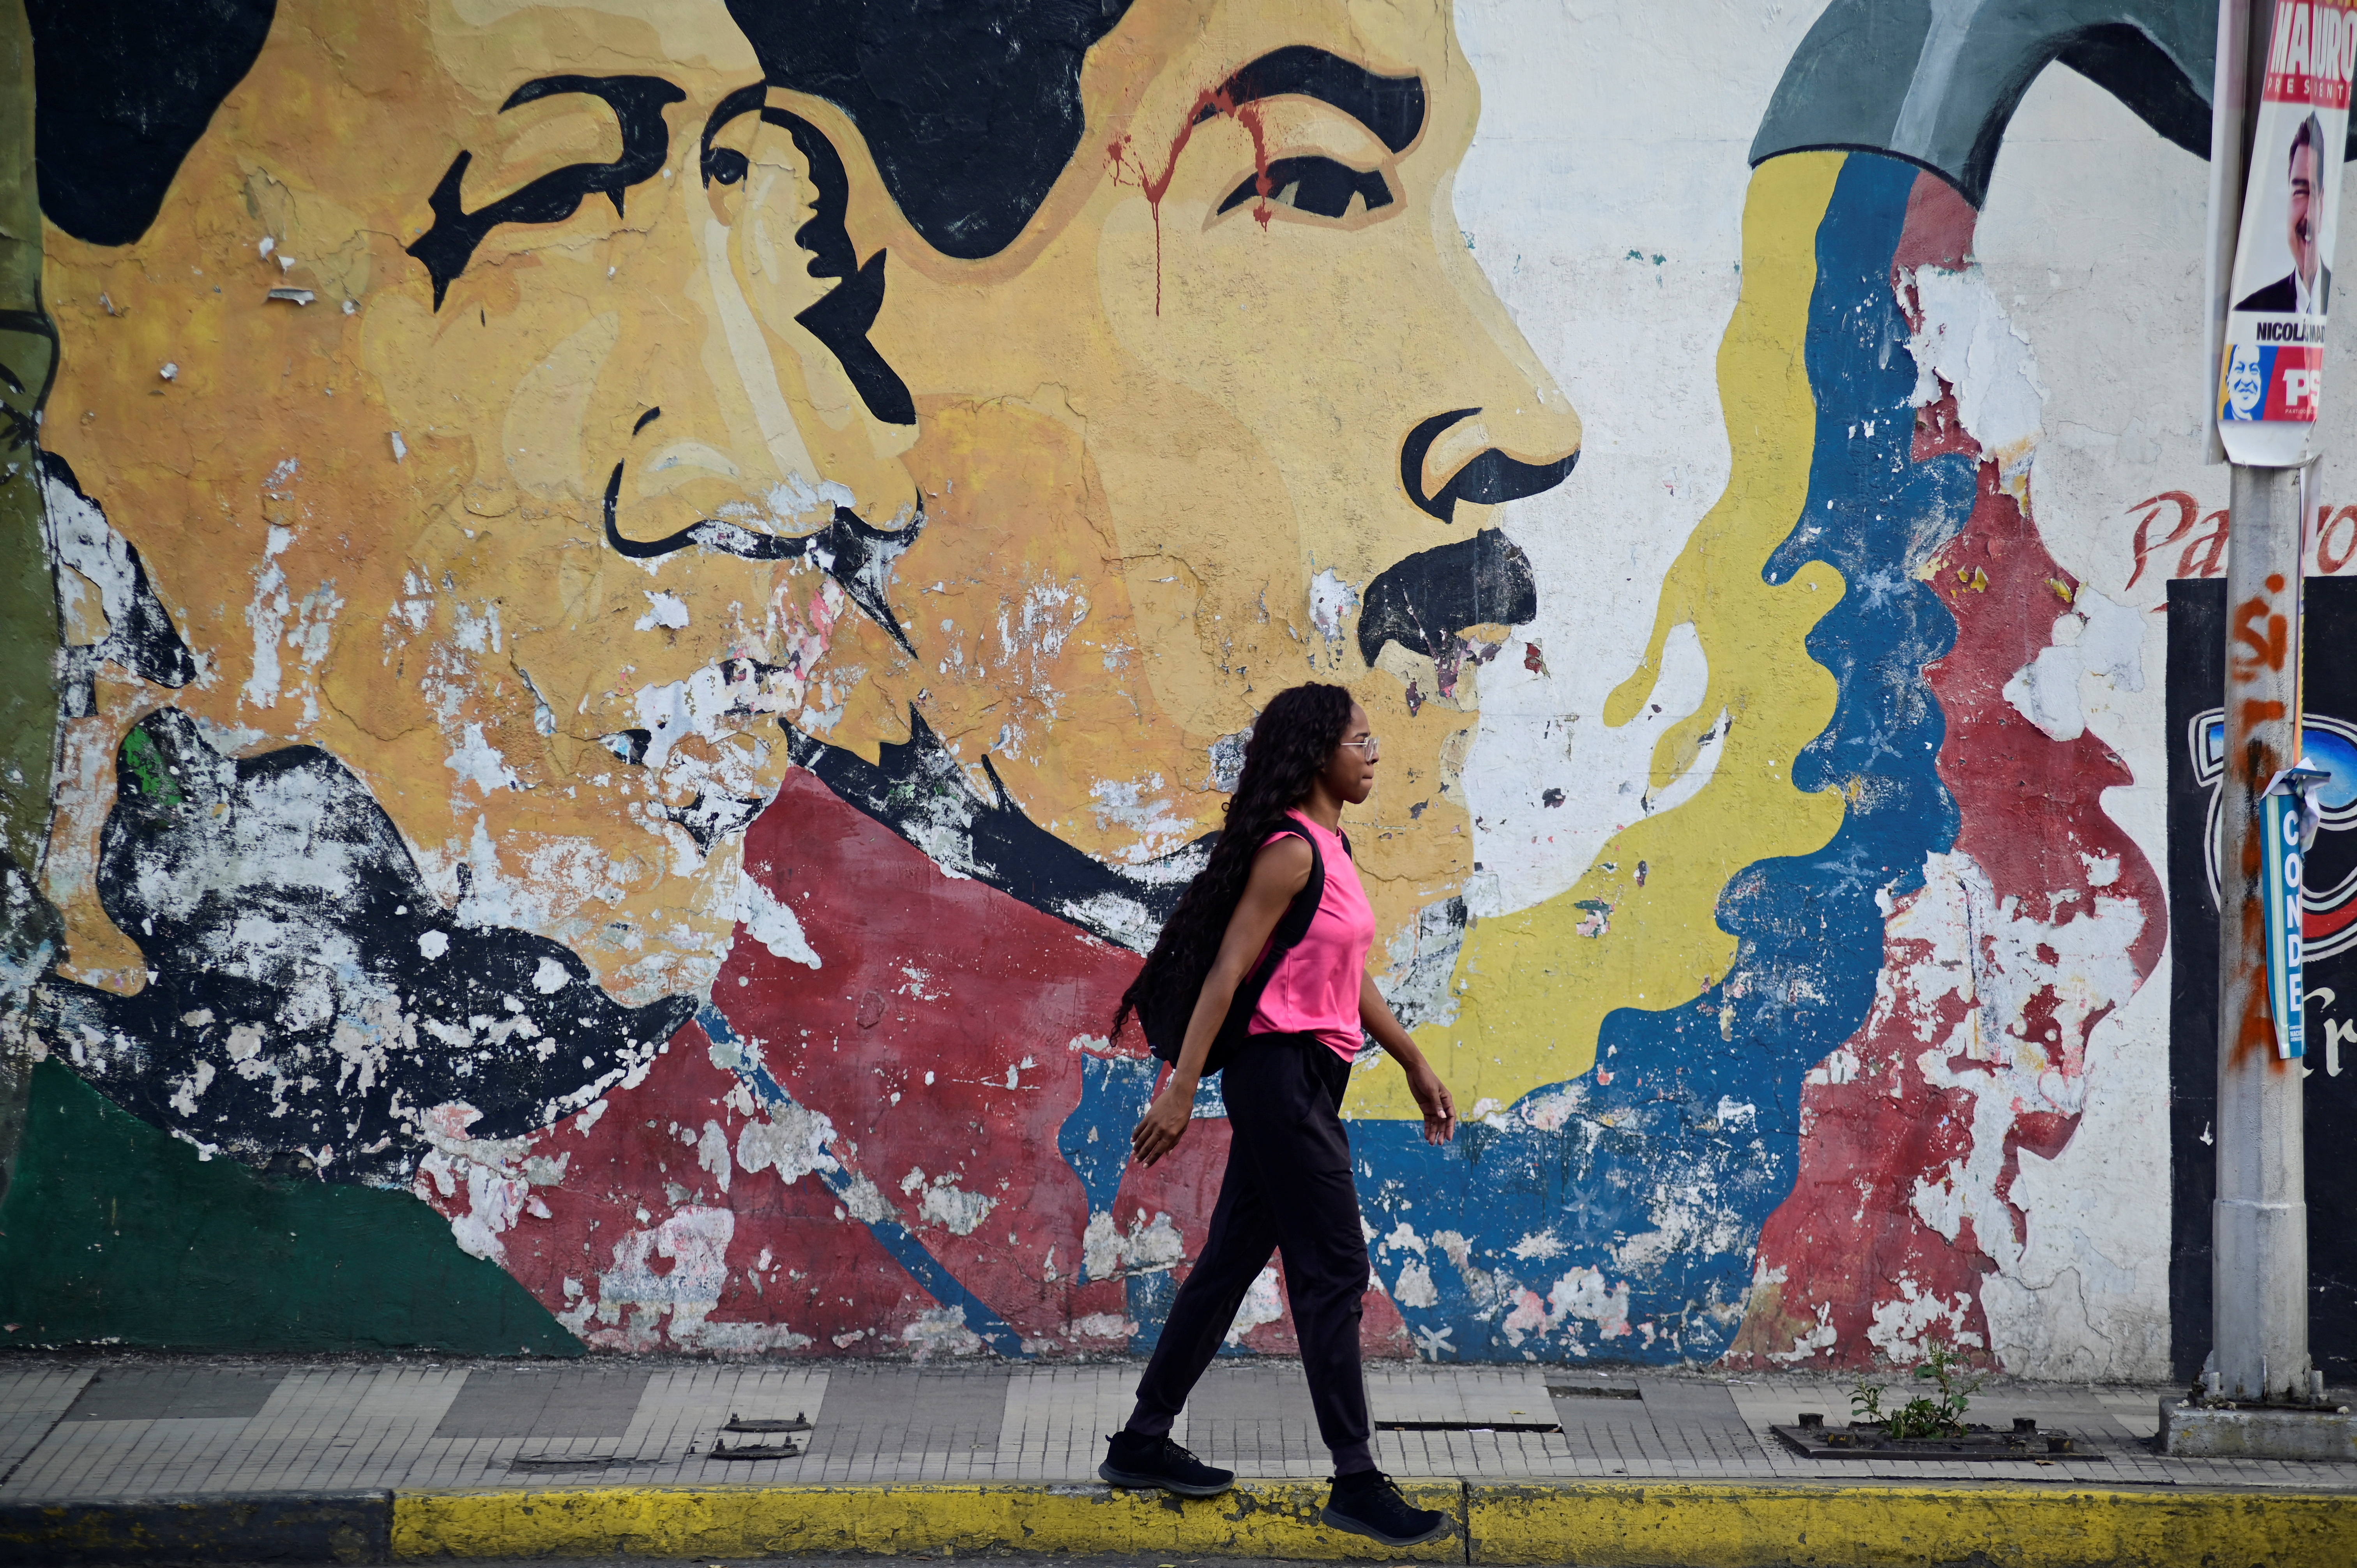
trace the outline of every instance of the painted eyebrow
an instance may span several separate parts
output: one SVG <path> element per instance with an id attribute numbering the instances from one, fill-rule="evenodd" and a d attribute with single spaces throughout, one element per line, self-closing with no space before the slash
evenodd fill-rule
<path id="1" fill-rule="evenodd" d="M 1321 48 L 1295 45 L 1274 50 L 1238 69 L 1213 94 L 1232 106 L 1277 96 L 1302 95 L 1321 101 L 1359 121 L 1395 155 L 1408 146 L 1421 131 L 1426 113 L 1426 97 L 1420 76 L 1384 77 Z M 1213 118 L 1219 110 L 1208 104 L 1195 114 L 1196 124 Z"/>
<path id="2" fill-rule="evenodd" d="M 500 105 L 500 113 L 543 98 L 575 93 L 597 97 L 614 111 L 622 136 L 622 156 L 609 163 L 570 165 L 539 177 L 514 192 L 470 213 L 464 209 L 460 191 L 472 152 L 461 149 L 428 200 L 435 221 L 406 251 L 429 271 L 437 312 L 450 283 L 462 274 L 474 251 L 495 227 L 509 223 L 550 224 L 571 219 L 588 194 L 604 193 L 622 216 L 626 188 L 655 176 L 670 150 L 663 108 L 686 97 L 681 89 L 661 78 L 630 75 L 605 77 L 558 75 L 525 82 Z"/>

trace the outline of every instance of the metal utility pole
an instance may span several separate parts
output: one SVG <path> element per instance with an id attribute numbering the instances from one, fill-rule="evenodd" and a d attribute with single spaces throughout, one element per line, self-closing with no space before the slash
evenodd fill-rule
<path id="1" fill-rule="evenodd" d="M 2213 83 L 2208 328 L 2212 457 L 2232 462 L 2220 854 L 2220 938 L 2212 1352 L 2204 1380 L 2208 1402 L 2301 1403 L 2311 1402 L 2302 1076 L 2296 1030 L 2279 1038 L 2269 986 L 2268 916 L 2274 912 L 2286 955 L 2286 1011 L 2297 1013 L 2298 888 L 2291 892 L 2289 934 L 2267 897 L 2262 799 L 2279 773 L 2299 763 L 2303 470 L 2315 460 L 2330 270 L 2320 215 L 2334 209 L 2349 101 L 2347 63 L 2338 48 L 2310 49 L 2311 26 L 2341 38 L 2351 0 L 2221 0 Z M 2292 274 L 2272 289 L 2254 283 L 2287 263 Z"/>
<path id="2" fill-rule="evenodd" d="M 2233 1402 L 2306 1402 L 2309 1396 L 2308 1219 L 2304 1197 L 2303 1061 L 2280 1057 L 2268 1002 L 2260 798 L 2276 774 L 2299 759 L 2301 532 L 2299 469 L 2235 467 L 2232 472 L 2222 827 L 2216 1191 L 2213 1208 L 2213 1337 L 2212 1396 Z"/>

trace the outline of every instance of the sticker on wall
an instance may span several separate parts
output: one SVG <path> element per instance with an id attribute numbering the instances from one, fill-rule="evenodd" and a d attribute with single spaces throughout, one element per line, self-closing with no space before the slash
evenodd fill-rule
<path id="1" fill-rule="evenodd" d="M 2306 461 L 2321 403 L 2325 329 L 2333 282 L 2330 269 L 2352 70 L 2357 70 L 2357 10 L 2336 0 L 2283 0 L 2276 7 L 2229 296 L 2232 301 L 2216 398 L 2221 438 L 2233 462 L 2259 467 L 2292 467 Z"/>

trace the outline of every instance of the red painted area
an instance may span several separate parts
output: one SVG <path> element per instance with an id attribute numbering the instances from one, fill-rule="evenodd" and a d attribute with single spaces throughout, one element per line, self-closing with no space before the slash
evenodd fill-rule
<path id="1" fill-rule="evenodd" d="M 1057 1139 L 1082 1100 L 1083 1056 L 1110 1052 L 1101 1035 L 1139 961 L 979 882 L 948 876 L 920 852 L 796 769 L 747 837 L 744 861 L 758 881 L 795 914 L 820 968 L 778 956 L 741 929 L 712 992 L 730 1027 L 798 1104 L 826 1118 L 840 1187 L 863 1182 L 943 1268 L 1015 1328 L 1034 1353 L 1125 1350 L 1129 1341 L 1123 1278 L 1082 1279 L 1090 1219 L 1086 1193 Z M 427 1177 L 422 1193 L 462 1225 L 479 1221 L 525 1286 L 599 1348 L 870 1354 L 974 1348 L 942 1332 L 937 1305 L 820 1176 L 745 1168 L 746 1135 L 773 1125 L 704 1030 L 692 1025 L 674 1037 L 640 1081 L 511 1150 L 457 1142 L 447 1192 Z M 1112 1218 L 1125 1241 L 1165 1220 L 1191 1257 L 1215 1202 L 1229 1141 L 1226 1122 L 1196 1121 L 1178 1150 L 1155 1168 L 1125 1171 Z M 1381 1294 L 1371 1296 L 1367 1339 L 1375 1353 L 1405 1354 L 1406 1332 Z M 1290 1316 L 1249 1335 L 1252 1348 L 1291 1350 Z M 1100 1133 L 1126 1146 L 1127 1123 Z"/>
<path id="2" fill-rule="evenodd" d="M 2020 1251 L 2027 1218 L 2012 1196 L 2023 1149 L 2051 1160 L 2075 1132 L 2088 1035 L 2150 974 L 2166 938 L 2165 907 L 2157 873 L 2100 803 L 2104 789 L 2134 782 L 2124 761 L 2091 732 L 2057 742 L 2017 711 L 2005 688 L 2050 645 L 2080 585 L 2056 564 L 1992 463 L 1981 464 L 1975 508 L 1964 532 L 1930 563 L 1928 580 L 1958 622 L 1955 648 L 1926 671 L 1948 723 L 1938 768 L 1961 812 L 1949 890 L 1977 875 L 1986 883 L 1968 908 L 1988 920 L 1961 922 L 1957 961 L 1919 908 L 1934 889 L 1901 900 L 1886 939 L 1884 977 L 1870 1020 L 1803 1090 L 1801 1165 L 1794 1191 L 1762 1229 L 1758 1291 L 1735 1363 L 1867 1365 L 1885 1355 L 1906 1360 L 1924 1330 L 1958 1343 L 1989 1345 L 1981 1282 Z M 1972 213 L 1943 183 L 1923 177 L 1898 255 L 1901 268 L 1961 265 L 1969 253 Z M 2102 914 L 2115 922 L 2134 983 L 2091 1004 L 2064 950 L 2095 929 L 2072 927 Z M 1919 413 L 1915 457 L 1978 450 L 1958 420 L 1953 392 Z M 1894 271 L 1902 306 L 1913 304 L 1902 272 Z M 2025 924 L 2052 940 L 2024 941 Z"/>
<path id="3" fill-rule="evenodd" d="M 1274 193 L 1269 175 L 1269 159 L 1263 119 L 1255 102 L 1236 103 L 1230 87 L 1201 91 L 1169 145 L 1159 174 L 1150 174 L 1126 134 L 1115 139 L 1106 148 L 1106 159 L 1115 184 L 1134 182 L 1148 199 L 1156 242 L 1156 316 L 1161 308 L 1162 250 L 1161 205 L 1175 175 L 1177 164 L 1200 120 L 1207 115 L 1226 115 L 1244 129 L 1253 142 L 1258 199 L 1253 215 L 1265 230 L 1272 216 L 1267 199 Z"/>

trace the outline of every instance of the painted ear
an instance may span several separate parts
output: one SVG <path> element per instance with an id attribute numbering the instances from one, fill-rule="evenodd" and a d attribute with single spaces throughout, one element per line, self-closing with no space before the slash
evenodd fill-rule
<path id="1" fill-rule="evenodd" d="M 871 416 L 888 424 L 915 425 L 914 401 L 901 378 L 869 341 L 867 334 L 883 306 L 887 285 L 887 252 L 880 248 L 860 261 L 846 226 L 851 184 L 844 158 L 834 144 L 814 123 L 772 101 L 760 112 L 763 123 L 790 134 L 815 194 L 809 220 L 795 232 L 792 242 L 811 258 L 807 269 L 810 277 L 837 279 L 835 286 L 793 317 L 834 355 Z"/>

